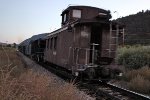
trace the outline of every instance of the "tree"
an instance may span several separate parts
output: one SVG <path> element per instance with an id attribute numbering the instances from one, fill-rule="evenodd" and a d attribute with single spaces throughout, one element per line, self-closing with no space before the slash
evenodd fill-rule
<path id="1" fill-rule="evenodd" d="M 16 43 L 13 43 L 13 48 L 16 48 Z"/>

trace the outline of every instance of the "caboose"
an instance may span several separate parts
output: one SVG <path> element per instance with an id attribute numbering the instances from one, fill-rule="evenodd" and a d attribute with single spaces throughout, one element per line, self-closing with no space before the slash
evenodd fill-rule
<path id="1" fill-rule="evenodd" d="M 46 44 L 46 48 L 44 54 L 44 60 L 49 63 L 57 65 L 63 68 L 71 71 L 73 75 L 78 76 L 82 75 L 89 79 L 102 78 L 110 77 L 112 74 L 112 66 L 115 66 L 116 51 L 118 43 L 118 36 L 124 32 L 124 27 L 115 22 L 111 21 L 110 20 L 111 16 L 110 11 L 94 7 L 86 6 L 69 6 L 68 8 L 63 11 L 61 15 L 62 17 L 61 28 L 55 31 L 54 31 L 47 35 Z"/>

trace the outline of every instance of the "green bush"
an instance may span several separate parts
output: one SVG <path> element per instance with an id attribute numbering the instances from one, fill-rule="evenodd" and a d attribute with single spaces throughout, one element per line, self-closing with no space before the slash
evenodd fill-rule
<path id="1" fill-rule="evenodd" d="M 118 64 L 123 65 L 128 68 L 135 69 L 137 69 L 147 65 L 149 66 L 150 64 L 150 46 L 126 46 L 128 47 L 123 47 L 118 49 L 118 57 L 117 55 Z"/>

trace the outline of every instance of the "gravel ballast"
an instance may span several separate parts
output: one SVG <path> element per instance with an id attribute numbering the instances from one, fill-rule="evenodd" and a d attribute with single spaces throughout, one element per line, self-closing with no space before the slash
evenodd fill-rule
<path id="1" fill-rule="evenodd" d="M 58 77 L 55 75 L 53 73 L 49 72 L 49 71 L 42 67 L 43 67 L 35 63 L 37 63 L 32 60 L 29 58 L 25 56 L 22 53 L 18 52 L 18 54 L 20 56 L 21 59 L 24 63 L 27 69 L 32 70 L 34 72 L 40 74 L 46 75 L 49 79 L 53 79 L 55 81 L 55 85 L 57 85 L 58 88 L 61 88 L 61 86 L 63 86 L 63 89 L 66 85 L 69 85 L 73 83 L 68 83 L 64 81 L 64 80 Z M 80 91 L 75 87 L 75 85 L 72 86 L 75 87 L 71 92 L 72 92 L 72 94 L 74 94 L 74 96 L 70 96 L 70 100 L 79 100 L 80 99 L 80 100 L 95 100 L 95 98 L 91 97 L 84 92 L 82 91 Z M 63 95 L 67 95 L 67 92 L 69 92 L 68 94 L 70 94 L 70 91 L 67 91 L 67 92 L 65 91 L 62 92 Z M 69 99 L 67 99 L 67 97 L 64 96 L 66 99 L 69 100 Z M 62 100 L 66 100 L 62 98 Z M 51 84 L 50 82 L 49 84 Z M 61 91 L 62 89 L 60 89 Z M 60 94 L 58 95 L 59 96 Z M 59 99 L 56 99 L 59 100 Z M 50 100 L 52 100 L 50 99 Z M 53 83 L 52 83 L 53 84 Z M 68 90 L 68 89 L 67 90 Z M 66 93 L 65 92 L 66 92 Z M 64 93 L 65 93 L 65 94 Z M 68 95 L 69 96 L 69 95 Z M 58 97 L 57 97 L 58 98 Z M 68 97 L 69 98 L 69 97 Z M 82 99 L 81 98 L 82 98 Z"/>

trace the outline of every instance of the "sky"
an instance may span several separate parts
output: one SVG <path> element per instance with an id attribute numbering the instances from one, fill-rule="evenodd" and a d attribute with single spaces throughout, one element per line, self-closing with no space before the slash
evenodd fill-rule
<path id="1" fill-rule="evenodd" d="M 61 15 L 60 17 L 61 12 L 65 9 L 70 5 L 83 5 L 96 7 L 108 10 L 110 10 L 113 18 L 114 19 L 118 18 L 122 16 L 126 16 L 128 15 L 135 14 L 140 11 L 149 9 L 150 11 L 150 0 L 0 0 L 0 42 L 15 43 L 19 43 L 26 39 L 31 37 L 32 36 L 37 34 L 51 32 L 61 27 Z"/>

